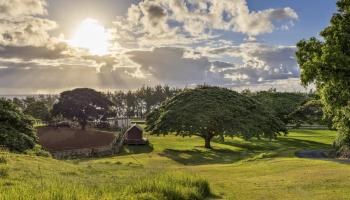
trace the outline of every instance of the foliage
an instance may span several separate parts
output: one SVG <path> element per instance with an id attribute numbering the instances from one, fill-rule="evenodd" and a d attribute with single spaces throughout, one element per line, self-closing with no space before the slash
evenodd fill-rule
<path id="1" fill-rule="evenodd" d="M 27 96 L 27 97 L 23 99 L 15 98 L 12 99 L 12 102 L 22 110 L 25 114 L 30 115 L 34 118 L 38 120 L 40 120 L 44 122 L 47 122 L 51 120 L 51 111 L 54 103 L 57 99 L 57 95 L 41 95 L 37 96 Z"/>
<path id="2" fill-rule="evenodd" d="M 45 102 L 43 101 L 35 101 L 28 104 L 27 105 L 23 112 L 28 115 L 30 115 L 36 119 L 39 119 L 46 122 L 50 120 L 50 112 L 49 108 Z"/>
<path id="3" fill-rule="evenodd" d="M 32 149 L 35 145 L 37 141 L 37 137 L 35 131 L 33 127 L 33 123 L 34 123 L 32 118 L 26 115 L 16 106 L 10 101 L 6 100 L 0 99 L 0 146 L 3 146 L 11 151 L 15 151 L 22 152 L 28 149 Z"/>
<path id="4" fill-rule="evenodd" d="M 130 90 L 125 92 L 123 91 L 117 91 L 113 93 L 108 93 L 107 95 L 110 100 L 115 104 L 116 108 L 116 114 L 118 117 L 139 118 L 144 118 L 146 113 L 153 109 L 158 107 L 162 102 L 171 97 L 181 90 L 175 88 L 171 88 L 166 85 L 164 86 L 158 85 L 154 87 L 144 86 L 139 89 L 135 91 Z"/>
<path id="5" fill-rule="evenodd" d="M 290 122 L 289 114 L 290 114 L 294 111 L 303 103 L 309 98 L 307 94 L 300 93 L 278 92 L 274 90 L 271 90 L 267 91 L 262 91 L 255 93 L 253 93 L 245 92 L 245 94 L 255 99 L 261 103 L 276 116 L 286 124 Z"/>
<path id="6" fill-rule="evenodd" d="M 66 91 L 60 94 L 59 101 L 53 106 L 53 110 L 52 112 L 54 116 L 62 115 L 63 117 L 73 121 L 77 121 L 81 126 L 82 129 L 84 130 L 88 122 L 89 121 L 100 120 L 110 114 L 110 111 L 112 104 L 105 95 L 92 89 L 84 88 L 81 88 L 70 91 Z"/>
<path id="7" fill-rule="evenodd" d="M 313 99 L 306 102 L 300 106 L 293 112 L 289 115 L 290 120 L 292 124 L 294 124 L 298 127 L 300 127 L 303 123 L 312 124 L 327 125 L 330 129 L 332 128 L 332 124 L 330 119 L 329 118 L 324 116 L 323 109 L 323 105 L 321 101 L 319 100 Z"/>
<path id="8" fill-rule="evenodd" d="M 247 139 L 254 137 L 266 137 L 272 139 L 282 132 L 287 132 L 284 123 L 267 111 L 263 106 L 253 99 L 230 90 L 223 88 L 204 86 L 194 89 L 190 89 L 183 92 L 168 100 L 157 109 L 150 113 L 145 121 L 147 125 L 146 130 L 150 131 L 155 134 L 162 134 L 175 133 L 182 136 L 189 136 L 196 135 L 205 139 L 205 148 L 211 148 L 210 143 L 213 137 L 226 135 L 231 136 L 241 136 Z"/>
<path id="9" fill-rule="evenodd" d="M 99 122 L 97 125 L 96 123 L 96 128 L 104 130 L 111 130 L 111 126 L 108 122 L 103 121 Z"/>
<path id="10" fill-rule="evenodd" d="M 51 155 L 48 151 L 44 150 L 41 146 L 37 144 L 37 145 L 34 146 L 34 148 L 29 150 L 25 151 L 25 154 L 35 156 L 47 157 L 51 157 Z"/>
<path id="11" fill-rule="evenodd" d="M 340 154 L 344 153 L 350 146 L 350 74 L 350 0 L 340 0 L 337 2 L 338 12 L 333 15 L 329 26 L 322 31 L 320 35 L 324 38 L 322 41 L 315 38 L 300 41 L 297 45 L 298 50 L 296 54 L 301 70 L 301 79 L 303 84 L 306 85 L 314 83 L 319 91 L 324 108 L 325 114 L 333 117 L 335 127 L 338 129 L 339 133 L 338 137 L 335 143 L 339 150 Z"/>

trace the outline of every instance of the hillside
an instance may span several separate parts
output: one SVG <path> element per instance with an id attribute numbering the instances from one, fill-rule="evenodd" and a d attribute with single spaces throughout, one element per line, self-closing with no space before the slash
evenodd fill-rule
<path id="1" fill-rule="evenodd" d="M 53 159 L 6 153 L 2 152 L 0 156 L 0 199 L 116 199 L 178 199 L 201 199 L 208 194 L 208 182 L 212 192 L 211 199 L 282 199 L 337 199 L 349 199 L 350 167 L 346 162 L 330 160 L 303 159 L 295 157 L 295 152 L 304 149 L 329 149 L 336 132 L 330 131 L 314 131 L 304 130 L 291 132 L 288 136 L 272 142 L 255 140 L 247 142 L 237 138 L 227 138 L 223 144 L 213 142 L 214 150 L 206 150 L 202 147 L 203 141 L 197 137 L 185 138 L 172 136 L 162 137 L 151 136 L 149 139 L 152 145 L 147 147 L 142 146 L 126 147 L 121 155 L 107 158 L 64 161 L 58 161 Z"/>

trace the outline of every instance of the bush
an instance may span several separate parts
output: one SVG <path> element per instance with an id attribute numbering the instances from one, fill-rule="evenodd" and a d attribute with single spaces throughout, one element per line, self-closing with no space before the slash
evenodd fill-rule
<path id="1" fill-rule="evenodd" d="M 51 154 L 47 151 L 43 149 L 40 145 L 35 145 L 35 147 L 33 149 L 29 150 L 28 149 L 25 153 L 28 155 L 38 156 L 45 157 L 51 157 Z"/>
<path id="2" fill-rule="evenodd" d="M 34 121 L 31 117 L 26 115 L 16 106 L 10 101 L 2 99 L 0 99 L 0 145 L 6 148 L 11 151 L 23 152 L 34 147 L 37 142 L 37 138 L 36 133 L 33 126 L 34 125 Z"/>
<path id="3" fill-rule="evenodd" d="M 96 126 L 96 128 L 104 130 L 110 130 L 111 128 L 110 124 L 108 122 L 103 121 L 99 122 Z"/>

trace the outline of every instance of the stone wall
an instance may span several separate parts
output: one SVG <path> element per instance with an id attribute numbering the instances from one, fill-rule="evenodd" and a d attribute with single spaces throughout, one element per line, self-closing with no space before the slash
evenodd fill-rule
<path id="1" fill-rule="evenodd" d="M 89 148 L 80 149 L 76 149 L 59 151 L 54 151 L 50 152 L 53 157 L 57 159 L 66 159 L 81 158 L 96 157 L 112 155 L 116 153 L 115 147 L 116 141 L 116 140 L 112 143 L 106 146 Z"/>

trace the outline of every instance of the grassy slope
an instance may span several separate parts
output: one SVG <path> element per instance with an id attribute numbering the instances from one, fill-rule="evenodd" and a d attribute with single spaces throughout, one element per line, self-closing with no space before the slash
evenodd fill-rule
<path id="1" fill-rule="evenodd" d="M 232 139 L 228 138 L 224 144 L 214 143 L 215 150 L 209 151 L 202 148 L 203 142 L 200 138 L 184 138 L 172 136 L 160 137 L 149 137 L 152 147 L 126 147 L 124 154 L 114 157 L 88 160 L 70 161 L 57 161 L 49 159 L 16 155 L 10 154 L 8 160 L 9 178 L 0 178 L 0 192 L 23 189 L 22 194 L 30 193 L 34 191 L 45 191 L 49 188 L 70 188 L 66 185 L 74 185 L 79 188 L 80 194 L 91 199 L 102 196 L 117 195 L 127 189 L 120 189 L 120 185 L 134 185 L 140 182 L 132 179 L 139 176 L 153 177 L 160 173 L 165 174 L 177 172 L 176 177 L 183 178 L 178 172 L 198 175 L 208 180 L 215 196 L 225 199 L 349 199 L 350 165 L 334 161 L 303 159 L 296 158 L 293 153 L 302 149 L 330 149 L 335 133 L 331 131 L 304 131 L 291 132 L 288 137 L 283 137 L 277 141 L 272 142 L 255 140 L 248 142 L 236 138 Z M 178 190 L 191 194 L 197 192 L 189 192 L 182 188 Z"/>

